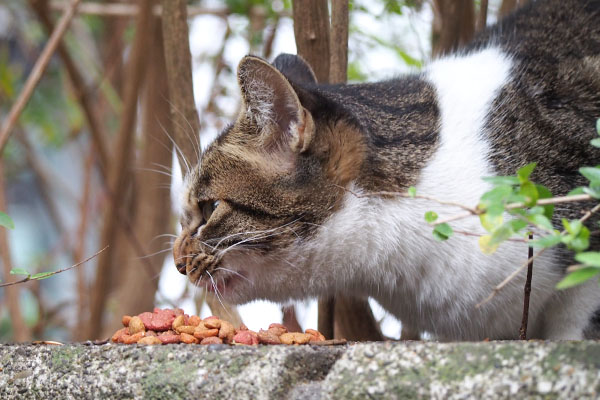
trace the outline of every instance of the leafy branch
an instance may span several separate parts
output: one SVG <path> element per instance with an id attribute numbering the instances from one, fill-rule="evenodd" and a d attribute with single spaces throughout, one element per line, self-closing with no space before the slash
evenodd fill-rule
<path id="1" fill-rule="evenodd" d="M 105 247 L 86 259 L 79 262 L 69 267 L 64 268 L 56 271 L 52 271 L 40 272 L 35 274 L 31 274 L 26 270 L 22 268 L 13 268 L 10 272 L 11 275 L 26 275 L 26 277 L 20 280 L 6 283 L 0 284 L 0 288 L 14 285 L 23 283 L 34 280 L 40 280 L 45 279 L 57 274 L 70 270 L 83 264 L 98 256 L 101 253 L 106 250 L 110 246 L 105 246 Z"/>

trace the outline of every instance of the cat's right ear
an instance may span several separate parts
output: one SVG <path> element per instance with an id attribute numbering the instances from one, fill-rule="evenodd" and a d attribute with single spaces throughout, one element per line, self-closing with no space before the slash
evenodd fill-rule
<path id="1" fill-rule="evenodd" d="M 272 64 L 276 68 L 285 76 L 290 80 L 296 83 L 305 84 L 317 84 L 317 79 L 315 73 L 306 61 L 301 57 L 297 55 L 282 53 L 276 57 Z"/>
<path id="2" fill-rule="evenodd" d="M 244 112 L 251 122 L 255 124 L 260 136 L 260 143 L 268 149 L 286 149 L 296 153 L 302 152 L 308 149 L 314 130 L 314 125 L 311 114 L 302 106 L 298 97 L 292 86 L 286 77 L 272 65 L 259 57 L 245 56 L 238 66 L 238 80 L 242 95 Z"/>

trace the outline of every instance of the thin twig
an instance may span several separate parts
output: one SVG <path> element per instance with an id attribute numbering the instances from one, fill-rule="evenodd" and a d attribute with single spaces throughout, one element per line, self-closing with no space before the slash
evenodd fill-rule
<path id="1" fill-rule="evenodd" d="M 51 276 L 67 271 L 87 262 L 94 258 L 107 249 L 110 246 L 106 246 L 97 252 L 93 255 L 80 262 L 77 263 L 69 267 L 65 268 L 55 271 L 48 272 L 44 274 L 44 279 Z M 0 288 L 14 285 L 38 279 L 32 279 L 30 275 L 25 278 L 17 281 L 0 284 Z"/>
<path id="2" fill-rule="evenodd" d="M 528 317 L 532 277 L 533 261 L 528 262 L 528 268 L 526 282 L 524 288 L 524 301 L 523 308 L 522 321 L 520 331 L 520 340 L 526 340 L 527 335 Z M 528 259 L 531 259 L 533 255 L 533 247 L 529 245 L 528 250 Z M 532 241 L 533 239 L 533 234 L 529 234 L 529 240 Z"/>
<path id="3" fill-rule="evenodd" d="M 447 205 L 456 207 L 464 210 L 469 211 L 469 215 L 478 215 L 483 211 L 459 203 L 438 199 L 432 196 L 426 195 L 422 195 L 418 194 L 412 195 L 407 192 L 381 191 L 374 192 L 370 192 L 362 194 L 356 193 L 347 188 L 343 187 L 344 186 L 335 185 L 347 191 L 355 196 L 359 198 L 373 197 L 378 196 L 387 196 L 409 198 L 414 198 L 432 201 L 442 205 Z"/>
<path id="4" fill-rule="evenodd" d="M 478 308 L 490 301 L 501 290 L 525 268 L 538 257 L 545 252 L 549 248 L 543 248 L 531 257 L 522 265 L 499 284 L 497 285 L 486 299 L 476 305 L 476 308 Z M 600 203 L 594 207 L 586 213 L 578 220 L 583 223 L 599 210 L 600 210 Z M 566 231 L 562 231 L 560 235 L 564 235 Z"/>
<path id="5" fill-rule="evenodd" d="M 0 154 L 9 138 L 12 130 L 14 126 L 40 80 L 51 58 L 59 44 L 69 25 L 76 12 L 78 6 L 81 0 L 73 0 L 63 14 L 46 45 L 35 64 L 17 100 L 13 105 L 7 117 L 4 121 L 0 130 Z"/>
<path id="6" fill-rule="evenodd" d="M 83 14 L 113 17 L 133 17 L 138 14 L 139 8 L 137 4 L 115 3 L 84 2 L 79 8 L 79 13 Z M 221 17 L 227 17 L 231 12 L 226 8 L 212 8 L 193 6 L 187 6 L 187 13 L 188 17 L 200 15 L 213 15 Z M 50 2 L 50 7 L 55 10 L 64 10 L 67 6 L 66 1 L 57 0 Z M 162 16 L 162 7 L 159 5 L 155 5 L 152 11 L 155 16 Z"/>

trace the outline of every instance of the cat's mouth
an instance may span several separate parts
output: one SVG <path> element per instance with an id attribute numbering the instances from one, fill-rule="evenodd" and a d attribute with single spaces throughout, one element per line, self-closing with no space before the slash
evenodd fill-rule
<path id="1" fill-rule="evenodd" d="M 177 270 L 181 273 L 187 276 L 190 281 L 195 285 L 223 297 L 227 293 L 231 293 L 240 282 L 248 279 L 243 271 L 237 271 L 227 268 L 222 265 L 222 258 L 204 253 L 195 256 L 189 261 L 180 263 L 176 265 Z"/>

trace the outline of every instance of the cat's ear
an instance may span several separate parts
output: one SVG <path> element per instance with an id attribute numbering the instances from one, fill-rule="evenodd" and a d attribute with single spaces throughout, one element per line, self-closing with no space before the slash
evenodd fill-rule
<path id="1" fill-rule="evenodd" d="M 308 111 L 301 105 L 299 98 L 290 83 L 281 72 L 261 58 L 250 56 L 245 56 L 238 66 L 238 79 L 242 95 L 244 112 L 258 128 L 260 132 L 261 140 L 264 145 L 271 148 L 275 147 L 279 148 L 286 147 L 297 153 L 304 151 L 308 148 L 314 129 L 312 117 Z"/>
<path id="2" fill-rule="evenodd" d="M 292 81 L 297 83 L 312 84 L 317 84 L 317 79 L 315 73 L 306 61 L 301 57 L 297 55 L 283 53 L 278 55 L 273 62 L 273 66 L 279 70 L 282 74 Z"/>

